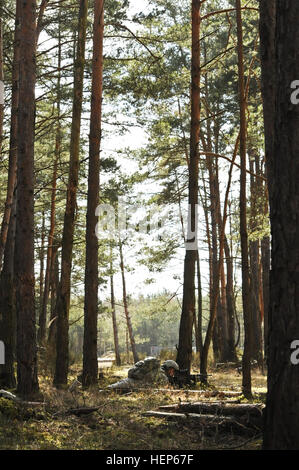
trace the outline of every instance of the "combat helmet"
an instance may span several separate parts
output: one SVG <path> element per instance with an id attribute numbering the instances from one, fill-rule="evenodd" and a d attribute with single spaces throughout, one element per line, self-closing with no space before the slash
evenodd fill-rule
<path id="1" fill-rule="evenodd" d="M 164 371 L 169 370 L 167 369 L 173 368 L 178 371 L 179 371 L 179 367 L 177 363 L 173 360 L 167 360 L 162 364 L 161 369 Z"/>

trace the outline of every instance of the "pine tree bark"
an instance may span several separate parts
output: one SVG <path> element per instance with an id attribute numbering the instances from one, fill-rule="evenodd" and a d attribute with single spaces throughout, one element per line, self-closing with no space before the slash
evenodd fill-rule
<path id="1" fill-rule="evenodd" d="M 189 206 L 188 221 L 188 228 L 186 244 L 186 251 L 184 265 L 183 301 L 179 333 L 179 340 L 177 358 L 177 362 L 181 368 L 190 370 L 192 359 L 192 333 L 195 310 L 195 269 L 197 257 L 197 216 L 198 194 L 198 175 L 199 153 L 200 127 L 200 27 L 201 21 L 200 12 L 201 0 L 192 0 L 192 47 L 191 70 L 191 126 L 190 141 L 189 176 L 189 191 L 188 202 Z"/>
<path id="2" fill-rule="evenodd" d="M 260 368 L 263 368 L 263 356 L 262 333 L 262 317 L 260 299 L 260 245 L 258 239 L 249 240 L 249 254 L 251 278 L 251 297 L 252 319 L 252 352 L 251 357 L 257 361 Z M 249 158 L 249 167 L 251 172 L 250 177 L 250 213 L 249 226 L 252 233 L 254 234 L 259 228 L 258 223 L 259 199 L 262 197 L 260 184 L 257 180 L 259 173 L 259 157 L 255 151 L 250 146 L 248 150 Z"/>
<path id="3" fill-rule="evenodd" d="M 0 18 L 0 81 L 4 83 L 4 73 L 3 54 L 3 21 L 1 17 Z M 4 113 L 4 103 L 0 102 L 0 155 L 2 152 L 3 133 Z M 2 11 L 3 4 L 3 0 L 0 0 L 0 11 Z"/>
<path id="4" fill-rule="evenodd" d="M 133 355 L 134 363 L 138 362 L 140 360 L 139 359 L 136 348 L 135 340 L 133 332 L 132 324 L 130 315 L 128 307 L 127 295 L 126 286 L 125 273 L 124 260 L 123 253 L 122 242 L 123 241 L 119 240 L 120 263 L 121 273 L 122 278 L 123 296 L 123 302 L 125 314 L 127 325 L 127 329 L 130 342 L 131 348 Z"/>
<path id="5" fill-rule="evenodd" d="M 276 72 L 275 65 L 276 61 L 275 52 L 276 5 L 276 0 L 260 0 L 260 23 L 259 27 L 260 31 L 261 69 L 261 82 L 263 102 L 264 124 L 266 170 L 268 191 L 273 183 L 274 179 L 271 174 L 273 157 L 274 133 L 274 121 L 276 93 Z M 264 317 L 264 342 L 265 356 L 267 359 L 268 345 L 268 328 L 270 277 L 270 241 L 269 237 L 265 237 L 262 242 L 263 287 Z M 266 207 L 267 212 L 269 207 Z"/>
<path id="6" fill-rule="evenodd" d="M 14 54 L 12 68 L 12 88 L 11 111 L 9 163 L 8 179 L 5 205 L 0 234 L 0 269 L 2 265 L 5 248 L 10 220 L 17 175 L 17 125 L 18 103 L 18 83 L 19 77 L 20 43 L 20 39 L 18 36 L 20 28 L 18 6 L 16 2 L 16 8 L 14 40 Z M 39 20 L 40 18 L 40 28 L 36 30 L 36 43 L 37 43 L 42 27 L 41 22 L 47 3 L 43 1 L 45 3 L 44 7 L 40 9 Z M 2 145 L 3 106 L 0 105 L 0 152 Z M 1 46 L 0 47 L 0 80 L 3 80 L 3 58 Z M 0 17 L 0 27 L 2 22 Z M 3 46 L 1 38 L 0 43 Z"/>
<path id="7" fill-rule="evenodd" d="M 120 366 L 121 365 L 121 361 L 119 345 L 118 330 L 116 316 L 115 302 L 114 285 L 113 267 L 112 258 L 112 248 L 111 246 L 110 257 L 111 255 L 110 270 L 110 285 L 111 301 L 112 319 L 113 329 L 114 345 L 115 353 L 116 365 Z"/>
<path id="8" fill-rule="evenodd" d="M 45 230 L 45 213 L 43 209 L 42 213 L 42 217 L 41 236 L 41 244 L 39 252 L 40 264 L 39 288 L 39 319 L 41 318 L 42 310 L 42 303 L 44 288 L 44 267 L 45 245 L 45 237 L 46 239 Z M 38 339 L 39 345 L 40 343 L 39 339 L 40 328 L 40 324 L 39 322 Z"/>
<path id="9" fill-rule="evenodd" d="M 14 270 L 14 254 L 15 242 L 16 220 L 16 195 L 14 201 L 5 248 L 3 267 L 0 276 L 0 323 L 1 339 L 5 345 L 5 364 L 0 366 L 0 386 L 7 388 L 14 388 L 16 385 L 14 366 L 16 358 L 16 320 L 15 297 Z"/>
<path id="10" fill-rule="evenodd" d="M 264 356 L 267 360 L 268 352 L 268 327 L 269 305 L 269 288 L 270 266 L 270 260 L 271 256 L 270 249 L 270 237 L 264 237 L 261 242 L 261 253 L 262 275 L 262 282 L 263 290 L 262 288 L 263 305 L 264 319 L 263 317 L 264 323 Z"/>
<path id="11" fill-rule="evenodd" d="M 213 166 L 213 160 L 211 157 L 207 157 L 207 164 L 209 175 L 210 203 L 211 225 L 212 256 L 212 261 L 211 265 L 212 269 L 210 273 L 211 279 L 211 299 L 218 297 L 217 298 L 217 302 L 216 317 L 213 332 L 213 348 L 214 362 L 223 362 L 220 360 L 221 352 L 221 311 L 219 283 L 220 279 L 218 272 L 218 244 L 217 221 L 216 210 L 217 212 L 217 206 L 215 182 L 215 174 Z M 210 316 L 212 315 L 213 303 L 214 302 L 210 301 Z M 220 319 L 220 325 L 218 324 Z"/>
<path id="12" fill-rule="evenodd" d="M 230 360 L 229 350 L 228 323 L 227 298 L 226 300 L 226 279 L 224 267 L 224 261 L 223 256 L 220 262 L 220 291 L 219 306 L 218 323 L 220 331 L 220 362 L 226 362 Z M 218 168 L 218 163 L 216 159 L 215 166 L 215 186 L 216 208 L 216 218 L 218 230 L 218 235 L 220 239 L 223 222 L 221 214 L 220 195 L 219 181 Z M 224 233 L 224 251 L 226 251 L 226 237 Z M 215 268 L 218 269 L 218 266 Z"/>
<path id="13" fill-rule="evenodd" d="M 261 26 L 268 30 L 269 36 L 262 35 L 262 51 L 267 50 L 267 55 L 262 55 L 263 79 L 268 75 L 267 66 L 269 55 L 274 61 L 275 71 L 272 83 L 274 96 L 270 96 L 270 105 L 267 101 L 266 82 L 263 83 L 263 95 L 265 119 L 265 136 L 267 159 L 267 173 L 269 184 L 270 220 L 271 224 L 272 244 L 270 283 L 268 353 L 268 391 L 267 395 L 263 445 L 265 450 L 299 450 L 299 408 L 298 393 L 299 383 L 298 364 L 291 360 L 292 342 L 299 339 L 298 311 L 299 307 L 299 279 L 298 275 L 299 255 L 298 205 L 299 193 L 299 136 L 298 132 L 299 116 L 299 106 L 290 98 L 294 90 L 291 87 L 292 81 L 299 78 L 299 63 L 296 59 L 299 46 L 298 26 L 299 16 L 299 2 L 269 1 L 261 3 Z M 270 114 L 269 109 L 274 103 L 274 115 Z"/>
<path id="14" fill-rule="evenodd" d="M 50 287 L 51 267 L 52 263 L 55 226 L 56 200 L 57 174 L 58 161 L 57 146 L 57 140 L 56 142 L 55 157 L 53 174 L 52 178 L 51 201 L 50 226 L 48 237 L 47 258 L 43 292 L 42 293 L 42 302 L 39 320 L 39 324 L 38 339 L 40 344 L 44 343 L 46 336 L 47 308 L 49 297 Z"/>
<path id="15" fill-rule="evenodd" d="M 37 353 L 35 319 L 35 290 L 34 263 L 34 139 L 35 117 L 36 46 L 36 0 L 18 1 L 20 12 L 20 32 L 19 97 L 18 122 L 22 122 L 22 126 L 18 126 L 18 154 L 17 165 L 18 169 L 17 178 L 18 182 L 17 197 L 16 234 L 14 266 L 16 285 L 17 337 L 17 362 L 18 394 L 29 397 L 39 390 L 37 374 Z"/>
<path id="16" fill-rule="evenodd" d="M 233 262 L 231 252 L 228 241 L 225 235 L 224 244 L 224 249 L 226 261 L 226 280 L 227 278 L 226 287 L 227 316 L 228 342 L 228 362 L 236 362 L 237 359 L 235 342 L 235 318 L 236 316 L 234 300 L 234 293 L 233 270 Z"/>
<path id="17" fill-rule="evenodd" d="M 48 238 L 47 257 L 45 277 L 43 296 L 42 303 L 42 308 L 40 313 L 38 338 L 40 343 L 44 342 L 46 338 L 46 333 L 47 311 L 50 290 L 51 270 L 52 263 L 55 228 L 56 224 L 55 220 L 56 212 L 56 201 L 57 179 L 58 162 L 60 157 L 61 149 L 61 121 L 60 117 L 61 109 L 61 75 L 60 71 L 61 67 L 62 47 L 61 34 L 61 11 L 60 6 L 58 6 L 59 10 L 58 15 L 58 61 L 57 65 L 58 69 L 57 90 L 57 125 L 55 143 L 55 152 L 53 173 L 52 177 L 51 198 L 50 223 Z"/>
<path id="18" fill-rule="evenodd" d="M 210 275 L 210 319 L 214 315 L 213 310 L 216 309 L 216 318 L 215 318 L 212 332 L 213 342 L 214 362 L 227 362 L 231 356 L 229 349 L 229 345 L 228 314 L 226 297 L 227 293 L 224 269 L 224 261 L 218 248 L 218 234 L 221 238 L 222 226 L 223 223 L 221 213 L 219 184 L 218 169 L 218 161 L 207 155 L 206 160 L 209 176 L 210 198 L 211 230 L 211 245 L 209 251 Z M 206 140 L 201 132 L 201 140 L 205 152 L 212 152 L 212 136 L 211 127 L 208 119 L 207 124 L 207 136 Z M 206 111 L 209 115 L 209 98 L 207 78 L 205 76 L 205 95 Z M 218 151 L 218 133 L 215 129 L 215 151 Z M 226 247 L 227 243 L 225 233 L 224 236 L 224 246 Z M 218 129 L 216 123 L 214 128 Z M 205 61 L 207 60 L 205 55 Z"/>
<path id="19" fill-rule="evenodd" d="M 224 354 L 223 361 L 234 362 L 237 360 L 235 345 L 235 316 L 234 293 L 233 270 L 233 262 L 231 254 L 231 250 L 225 233 L 224 232 L 223 237 L 224 250 L 226 267 L 226 280 L 224 273 L 224 259 L 222 260 L 221 271 L 221 276 L 222 292 L 221 297 L 223 305 L 222 312 L 225 323 L 225 347 L 223 353 Z M 219 178 L 218 163 L 216 169 L 216 176 L 217 206 L 217 216 L 219 237 L 221 237 L 222 229 L 224 221 L 221 214 L 220 195 Z M 219 154 L 219 142 L 220 128 L 217 117 L 214 122 L 214 129 L 215 153 Z M 217 114 L 219 111 L 219 103 L 218 101 L 216 110 Z"/>
<path id="20" fill-rule="evenodd" d="M 275 65 L 276 61 L 275 54 L 275 39 L 276 17 L 276 0 L 260 0 L 260 23 L 259 27 L 260 31 L 260 39 L 261 69 L 261 74 L 262 78 L 261 83 L 263 102 L 265 145 L 265 150 L 266 170 L 268 181 L 268 187 L 272 184 L 273 179 L 270 173 L 272 168 L 271 161 L 273 160 L 274 128 L 275 100 L 276 92 L 276 83 Z"/>
<path id="21" fill-rule="evenodd" d="M 11 107 L 10 137 L 9 150 L 9 162 L 8 177 L 6 197 L 3 219 L 2 218 L 0 237 L 0 269 L 2 264 L 6 241 L 7 237 L 10 218 L 13 201 L 17 175 L 17 126 L 19 91 L 19 71 L 20 49 L 20 39 L 19 37 L 20 29 L 19 5 L 17 1 L 16 8 L 16 13 L 14 37 L 14 46 L 12 70 L 12 84 Z"/>
<path id="22" fill-rule="evenodd" d="M 8 183 L 5 209 L 1 228 L 0 243 L 0 266 L 2 263 L 2 254 L 3 256 L 3 265 L 0 277 L 0 323 L 1 339 L 4 341 L 6 352 L 5 366 L 0 366 L 0 383 L 2 387 L 12 388 L 16 386 L 16 381 L 14 369 L 14 365 L 16 358 L 16 320 L 15 297 L 14 260 L 16 221 L 16 194 L 17 164 L 18 112 L 19 69 L 20 45 L 19 35 L 20 31 L 20 12 L 19 3 L 17 2 L 16 6 L 13 57 L 12 72 L 11 122 L 10 127 L 9 158 Z"/>
<path id="23" fill-rule="evenodd" d="M 104 0 L 95 0 L 94 7 L 93 48 L 92 73 L 91 108 L 90 121 L 89 167 L 88 190 L 86 244 L 85 287 L 84 326 L 83 361 L 83 386 L 90 386 L 97 382 L 98 371 L 97 352 L 97 328 L 98 306 L 98 241 L 95 229 L 97 221 L 96 218 L 96 209 L 99 203 L 99 184 L 100 162 L 101 124 L 103 85 L 103 49 L 104 27 Z"/>
<path id="24" fill-rule="evenodd" d="M 54 384 L 58 387 L 67 385 L 69 354 L 69 340 L 68 336 L 69 328 L 69 314 L 70 302 L 71 280 L 72 256 L 75 221 L 76 201 L 78 182 L 79 168 L 80 134 L 82 106 L 85 53 L 87 14 L 88 0 L 80 0 L 78 27 L 78 31 L 77 50 L 75 63 L 74 80 L 73 110 L 71 131 L 69 176 L 67 192 L 67 200 L 64 221 L 62 244 L 61 277 L 58 289 L 56 310 L 57 318 L 57 339 L 56 362 L 54 380 Z"/>
<path id="25" fill-rule="evenodd" d="M 198 306 L 197 313 L 197 339 L 196 337 L 197 350 L 201 356 L 201 354 L 203 345 L 202 330 L 203 307 L 202 304 L 202 291 L 201 274 L 200 259 L 198 251 L 197 254 L 197 281 L 198 293 L 197 302 Z"/>
<path id="26" fill-rule="evenodd" d="M 54 351 L 56 343 L 57 321 L 56 310 L 56 306 L 57 294 L 59 283 L 59 264 L 58 245 L 54 242 L 51 262 L 50 273 L 50 282 L 51 304 L 51 308 L 49 325 L 48 332 L 48 345 L 50 349 Z"/>
<path id="27" fill-rule="evenodd" d="M 210 297 L 211 300 L 210 317 L 206 333 L 201 356 L 200 363 L 200 372 L 202 375 L 201 382 L 205 384 L 207 383 L 208 354 L 210 346 L 212 339 L 216 318 L 218 301 L 219 299 L 219 289 L 215 291 L 215 295 Z M 225 244 L 225 230 L 228 213 L 227 213 L 229 201 L 229 193 L 231 185 L 232 179 L 232 173 L 234 164 L 236 157 L 239 144 L 240 136 L 240 132 L 236 140 L 234 150 L 230 167 L 228 181 L 225 194 L 223 209 L 223 213 L 221 229 L 219 239 L 219 257 L 216 283 L 219 284 L 220 277 L 221 271 L 221 264 L 223 257 L 224 248 Z M 210 258 L 211 260 L 211 253 Z"/>
<path id="28" fill-rule="evenodd" d="M 241 247 L 242 269 L 242 297 L 244 325 L 244 348 L 242 362 L 242 387 L 244 395 L 248 398 L 252 396 L 251 385 L 251 352 L 252 338 L 251 329 L 252 321 L 250 295 L 250 281 L 248 244 L 247 221 L 247 216 L 246 212 L 247 208 L 246 193 L 246 103 L 244 73 L 243 46 L 243 33 L 242 26 L 241 5 L 240 0 L 236 0 L 237 33 L 238 39 L 238 73 L 239 91 L 240 113 L 240 163 L 241 167 L 240 182 L 240 231 Z"/>

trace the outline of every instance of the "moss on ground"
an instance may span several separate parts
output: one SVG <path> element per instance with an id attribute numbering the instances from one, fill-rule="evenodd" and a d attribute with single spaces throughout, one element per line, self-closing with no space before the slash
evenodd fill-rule
<path id="1" fill-rule="evenodd" d="M 97 388 L 84 391 L 80 388 L 72 392 L 54 389 L 50 377 L 40 377 L 40 386 L 46 405 L 32 408 L 22 406 L 0 397 L 0 449 L 49 450 L 55 449 L 96 450 L 170 450 L 188 450 L 234 448 L 239 449 L 261 449 L 261 436 L 251 439 L 230 434 L 206 434 L 205 430 L 189 423 L 184 424 L 143 416 L 143 412 L 157 408 L 161 405 L 176 403 L 183 399 L 197 399 L 186 390 L 179 393 L 158 393 L 153 390 L 141 391 L 119 396 L 116 392 L 103 393 Z M 240 390 L 241 377 L 233 370 L 222 372 L 213 372 L 211 379 L 211 389 Z M 255 371 L 253 377 L 254 401 L 262 401 L 266 388 L 266 377 Z M 120 368 L 111 370 L 99 384 L 102 389 L 119 378 L 126 376 L 127 368 Z M 99 406 L 98 411 L 86 416 L 79 417 L 65 414 L 68 409 L 83 406 Z M 76 376 L 78 369 L 73 368 L 70 383 Z"/>

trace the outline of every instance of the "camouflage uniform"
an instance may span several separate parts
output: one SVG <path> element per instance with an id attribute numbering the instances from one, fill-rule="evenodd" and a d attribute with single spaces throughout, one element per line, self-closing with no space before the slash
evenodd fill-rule
<path id="1" fill-rule="evenodd" d="M 133 367 L 129 369 L 127 378 L 109 386 L 109 388 L 114 389 L 126 389 L 128 390 L 145 387 L 152 385 L 153 383 L 158 384 L 163 384 L 165 385 L 169 383 L 165 373 L 161 370 L 160 365 L 160 361 L 153 357 L 148 357 L 143 360 L 136 363 Z"/>

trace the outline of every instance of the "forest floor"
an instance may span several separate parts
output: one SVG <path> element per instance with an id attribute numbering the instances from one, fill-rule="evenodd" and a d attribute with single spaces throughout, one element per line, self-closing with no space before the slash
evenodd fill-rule
<path id="1" fill-rule="evenodd" d="M 89 450 L 169 450 L 236 449 L 257 450 L 261 448 L 261 433 L 251 437 L 221 432 L 206 433 L 204 428 L 193 423 L 170 422 L 160 418 L 143 416 L 144 411 L 157 410 L 160 405 L 178 404 L 180 399 L 184 401 L 199 401 L 203 398 L 185 389 L 175 394 L 172 390 L 161 392 L 152 389 L 120 395 L 114 392 L 105 393 L 99 390 L 127 375 L 128 367 L 117 368 L 113 367 L 99 383 L 99 388 L 85 391 L 78 387 L 72 392 L 54 388 L 50 377 L 45 375 L 40 378 L 40 386 L 44 399 L 44 405 L 33 407 L 24 407 L 4 398 L 0 398 L 0 449 L 19 450 L 47 450 L 56 449 Z M 242 376 L 234 369 L 220 371 L 212 371 L 208 390 L 222 390 L 241 391 Z M 260 403 L 264 401 L 266 389 L 266 376 L 256 369 L 252 373 L 253 400 L 249 401 L 242 396 L 238 398 L 241 403 Z M 83 407 L 100 407 L 97 411 L 85 416 L 68 415 L 68 409 Z M 80 369 L 73 366 L 70 380 L 75 379 Z M 216 398 L 205 398 L 206 402 Z"/>

